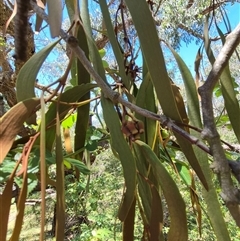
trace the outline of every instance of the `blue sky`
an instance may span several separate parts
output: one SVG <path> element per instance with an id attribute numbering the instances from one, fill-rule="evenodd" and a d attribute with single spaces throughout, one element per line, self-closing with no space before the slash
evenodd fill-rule
<path id="1" fill-rule="evenodd" d="M 186 63 L 193 75 L 194 76 L 195 75 L 194 70 L 194 63 L 197 51 L 200 46 L 201 43 L 197 46 L 194 39 L 190 44 L 187 45 L 183 42 L 179 51 L 178 51 L 180 55 Z M 232 28 L 233 30 L 240 21 L 240 4 L 235 4 L 233 5 L 232 6 L 231 3 L 227 4 L 227 8 L 229 19 L 231 23 Z M 49 39 L 51 43 L 52 40 L 50 36 L 49 28 L 47 27 L 44 31 L 40 33 L 42 37 L 46 39 L 46 40 Z M 57 56 L 53 53 L 49 55 L 48 61 L 52 61 L 51 62 L 55 60 L 57 64 Z M 41 76 L 42 82 L 46 83 L 48 79 L 49 82 L 49 75 L 43 75 L 45 76 Z M 90 11 L 93 11 L 95 3 L 90 2 L 90 6 L 89 7 Z M 63 13 L 63 19 L 67 19 L 67 14 L 66 7 Z M 227 32 L 226 31 L 224 24 L 220 24 L 220 28 L 221 27 L 223 32 Z M 61 74 L 59 70 L 61 69 L 57 68 L 57 72 L 59 73 L 59 77 Z M 140 60 L 141 62 L 140 57 L 138 61 L 137 59 L 138 64 L 141 65 Z M 55 73 L 51 72 L 50 70 L 50 75 Z M 43 26 L 46 25 L 44 21 Z M 56 75 L 55 78 L 52 78 L 53 81 L 56 77 Z M 45 64 L 45 66 L 50 64 L 48 63 L 49 64 Z M 42 48 L 39 45 L 40 49 Z"/>
<path id="2" fill-rule="evenodd" d="M 193 42 L 187 45 L 184 43 L 181 44 L 181 47 L 179 51 L 178 52 L 185 62 L 190 69 L 193 74 L 194 72 L 194 63 L 198 49 L 199 49 L 201 43 L 198 45 L 196 45 L 195 41 L 191 41 Z M 235 4 L 233 5 L 229 3 L 227 6 L 228 16 L 231 24 L 232 30 L 240 23 L 240 4 Z M 223 23 L 221 25 L 220 23 L 221 30 L 226 33 L 226 29 Z"/>

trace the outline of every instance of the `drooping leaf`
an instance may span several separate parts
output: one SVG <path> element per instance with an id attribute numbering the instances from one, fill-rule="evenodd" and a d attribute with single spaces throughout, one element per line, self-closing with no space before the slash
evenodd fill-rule
<path id="1" fill-rule="evenodd" d="M 178 163 L 175 163 L 176 169 L 177 167 L 178 172 L 180 175 L 180 176 L 185 183 L 190 187 L 191 185 L 191 175 L 189 169 L 190 168 L 187 168 L 186 164 L 180 162 L 176 162 Z"/>
<path id="2" fill-rule="evenodd" d="M 35 97 L 35 93 L 34 89 L 37 77 L 37 75 L 43 63 L 49 54 L 56 45 L 60 40 L 60 39 L 56 41 L 55 41 L 39 51 L 39 52 L 33 55 L 24 65 L 19 72 L 16 82 L 16 91 L 17 101 L 19 102 L 23 100 Z M 26 120 L 27 123 L 36 125 L 36 114 L 33 114 L 31 117 Z"/>
<path id="3" fill-rule="evenodd" d="M 240 113 L 239 102 L 236 96 L 238 94 L 238 90 L 237 93 L 234 89 L 234 82 L 230 72 L 229 63 L 225 68 L 220 78 L 221 87 L 222 93 L 224 99 L 225 107 L 229 116 L 234 132 L 239 142 L 240 142 L 240 124 L 239 126 L 240 120 Z M 224 35 L 221 31 L 220 28 L 217 28 L 218 32 L 221 37 L 222 43 L 223 44 L 225 43 L 225 39 Z"/>
<path id="4" fill-rule="evenodd" d="M 107 83 L 105 75 L 105 70 L 103 67 L 102 59 L 96 45 L 95 41 L 92 36 L 92 30 L 89 12 L 88 9 L 88 0 L 85 0 L 81 1 L 81 16 L 83 23 L 83 25 L 84 29 L 88 44 L 90 58 L 94 68 L 104 81 Z"/>
<path id="5" fill-rule="evenodd" d="M 136 159 L 136 165 L 138 173 L 137 177 L 138 183 L 138 189 L 139 195 L 141 199 L 142 207 L 144 211 L 144 215 L 147 223 L 145 224 L 148 225 L 150 224 L 151 214 L 152 194 L 151 190 L 150 185 L 146 180 L 148 178 L 149 174 L 149 164 L 144 157 L 139 149 L 134 145 L 133 145 L 135 157 Z"/>
<path id="6" fill-rule="evenodd" d="M 114 109 L 113 104 L 108 100 L 103 97 L 101 100 L 103 111 L 104 118 L 112 136 L 112 148 L 118 155 L 120 160 L 123 167 L 123 171 L 125 180 L 126 188 L 122 201 L 118 216 L 121 221 L 124 221 L 132 204 L 134 197 L 135 193 L 136 181 L 136 168 L 134 159 L 131 151 L 122 134 L 118 116 Z M 92 38 L 92 31 L 91 27 L 87 1 L 83 0 L 81 7 L 81 16 L 83 20 L 84 28 L 85 29 L 89 47 L 90 55 L 93 65 L 95 69 L 104 81 L 107 83 L 105 75 L 105 71 L 102 64 L 102 60 L 97 49 L 94 41 Z"/>
<path id="7" fill-rule="evenodd" d="M 209 190 L 207 191 L 203 190 L 203 195 L 205 200 L 207 204 L 207 211 L 208 211 L 212 226 L 215 231 L 216 236 L 218 240 L 225 241 L 230 241 L 229 233 L 228 232 L 224 218 L 223 219 L 221 208 L 219 203 L 217 194 L 212 180 L 211 175 L 212 172 L 209 167 L 208 159 L 207 154 L 198 148 L 194 147 L 194 150 L 199 159 L 207 179 Z M 214 56 L 212 51 L 210 47 L 207 20 L 204 27 L 204 39 L 205 49 L 209 59 L 214 59 Z M 197 123 L 192 123 L 197 127 L 201 128 L 201 126 L 198 126 Z M 196 134 L 194 135 L 200 138 L 200 134 Z"/>
<path id="8" fill-rule="evenodd" d="M 111 139 L 112 145 L 111 143 L 112 148 L 118 155 L 122 165 L 125 182 L 126 190 L 123 196 L 123 198 L 119 212 L 118 216 L 121 221 L 124 221 L 132 205 L 134 199 L 136 184 L 136 165 L 131 151 L 121 131 L 121 129 L 118 116 L 114 109 L 113 105 L 110 101 L 103 97 L 102 98 L 102 105 L 104 118 L 107 125 L 110 131 Z"/>
<path id="9" fill-rule="evenodd" d="M 75 133 L 74 150 L 76 151 L 84 147 L 86 139 L 87 128 L 89 123 L 89 112 L 90 104 L 87 104 L 77 109 L 77 117 L 76 122 Z M 76 58 L 76 84 L 78 85 L 90 83 L 90 76 L 89 74 L 82 64 L 79 59 Z M 84 30 L 82 26 L 79 26 L 77 36 L 79 45 L 84 52 L 87 57 L 88 59 L 89 57 L 89 52 L 88 45 L 86 37 Z M 90 98 L 90 92 L 88 92 L 80 98 L 79 101 L 84 101 Z M 78 153 L 79 159 L 82 159 L 82 153 Z"/>
<path id="10" fill-rule="evenodd" d="M 123 226 L 123 241 L 133 241 L 134 239 L 134 226 L 135 214 L 136 202 L 136 198 L 134 198 L 134 199 L 131 206 L 126 218 L 124 221 Z"/>
<path id="11" fill-rule="evenodd" d="M 176 60 L 183 79 L 186 92 L 187 100 L 187 104 L 188 116 L 190 123 L 194 125 L 198 124 L 199 128 L 202 124 L 201 123 L 200 110 L 197 92 L 195 83 L 191 73 L 185 62 L 183 60 L 173 48 L 169 45 L 168 46 L 169 48 L 173 54 Z"/>
<path id="12" fill-rule="evenodd" d="M 64 177 L 64 165 L 63 160 L 62 145 L 61 132 L 60 127 L 59 106 L 57 106 L 56 121 L 56 193 L 56 229 L 55 233 L 56 237 L 56 240 L 62 241 L 64 240 L 65 220 L 65 189 L 64 182 L 65 184 Z"/>
<path id="13" fill-rule="evenodd" d="M 202 210 L 198 194 L 197 194 L 195 182 L 194 177 L 194 172 L 191 172 L 191 177 L 192 181 L 191 183 L 190 194 L 192 206 L 194 213 L 195 213 L 198 226 L 199 234 L 201 238 L 202 232 Z"/>
<path id="14" fill-rule="evenodd" d="M 152 200 L 151 211 L 150 230 L 150 240 L 153 241 L 158 241 L 159 239 L 159 237 L 163 227 L 163 212 L 161 198 L 158 191 L 156 187 L 152 185 L 151 189 L 152 193 Z"/>
<path id="15" fill-rule="evenodd" d="M 229 116 L 234 132 L 239 142 L 240 142 L 240 112 L 239 103 L 237 99 L 229 67 L 229 65 L 227 65 L 223 71 L 220 77 L 220 86 L 224 100 L 225 107 Z M 210 44 L 207 23 L 205 23 L 204 33 L 205 41 L 205 49 L 209 60 L 212 65 L 214 64 L 215 60 L 215 58 Z M 217 28 L 223 44 L 224 44 L 225 40 L 224 36 L 219 28 Z"/>
<path id="16" fill-rule="evenodd" d="M 125 70 L 123 54 L 119 44 L 117 41 L 112 22 L 107 4 L 107 2 L 105 1 L 99 1 L 99 2 L 103 16 L 104 22 L 104 26 L 106 26 L 106 29 L 103 29 L 103 31 L 107 30 L 107 35 L 111 44 L 112 48 L 113 51 L 118 64 L 119 70 L 120 75 L 123 82 L 128 90 L 131 84 L 131 83 L 127 75 L 126 74 Z"/>
<path id="17" fill-rule="evenodd" d="M 68 13 L 69 18 L 72 24 L 72 21 L 73 23 L 75 16 L 76 18 L 75 13 L 75 6 L 74 6 L 76 2 L 77 1 L 70 0 L 66 0 L 65 2 L 67 11 Z"/>
<path id="18" fill-rule="evenodd" d="M 40 180 L 41 190 L 41 200 L 42 198 L 41 207 L 41 216 L 40 241 L 43 241 L 45 238 L 45 231 L 44 233 L 46 210 L 46 202 L 45 198 L 46 190 L 46 175 L 48 172 L 47 173 L 46 156 L 46 122 L 45 105 L 44 96 L 42 92 L 41 99 L 41 119 L 40 138 L 40 174 L 41 182 Z"/>
<path id="19" fill-rule="evenodd" d="M 168 206 L 171 222 L 170 226 L 170 230 L 168 234 L 168 241 L 188 241 L 187 222 L 186 217 L 185 206 L 184 202 L 175 183 L 160 161 L 155 154 L 148 145 L 141 141 L 137 140 L 134 145 L 140 150 L 142 154 L 146 159 L 152 167 L 153 172 L 155 176 L 159 181 Z"/>
<path id="20" fill-rule="evenodd" d="M 125 0 L 126 4 L 131 14 L 133 21 L 135 27 L 140 41 L 141 47 L 146 63 L 151 79 L 155 88 L 158 99 L 165 115 L 177 121 L 181 121 L 177 108 L 166 68 L 166 66 L 161 47 L 160 48 L 159 40 L 154 22 L 148 5 L 145 0 Z"/>
<path id="21" fill-rule="evenodd" d="M 34 89 L 37 76 L 38 73 L 43 63 L 49 54 L 56 45 L 60 40 L 60 39 L 48 45 L 37 53 L 32 56 L 24 65 L 21 69 L 18 75 L 16 82 L 16 91 L 18 103 L 19 102 L 36 96 L 35 95 Z"/>
<path id="22" fill-rule="evenodd" d="M 153 19 L 147 3 L 145 0 L 125 0 L 131 14 L 134 24 L 138 34 L 141 45 L 141 47 L 151 79 L 155 88 L 156 93 L 164 114 L 170 118 L 178 122 L 182 123 L 183 121 L 178 109 L 177 103 L 173 94 L 172 88 L 166 68 L 166 66 L 161 47 L 160 48 L 159 40 Z M 192 145 L 188 142 L 180 135 L 174 132 L 178 142 L 183 152 L 205 187 L 207 190 L 207 184 L 203 173 L 196 157 L 193 151 Z"/>
<path id="23" fill-rule="evenodd" d="M 6 183 L 5 187 L 2 194 L 0 196 L 0 218 L 1 222 L 0 229 L 0 240 L 1 240 L 5 241 L 7 237 L 7 233 L 8 223 L 10 211 L 12 195 L 12 191 L 15 173 L 16 173 L 17 168 L 17 166 L 10 177 Z M 16 164 L 14 165 L 16 166 Z"/>
<path id="24" fill-rule="evenodd" d="M 46 0 L 47 2 L 48 14 L 48 18 L 50 29 L 51 36 L 52 38 L 57 37 L 59 36 L 62 22 L 62 1 L 60 0 Z"/>
<path id="25" fill-rule="evenodd" d="M 136 105 L 143 108 L 153 112 L 156 113 L 157 111 L 154 95 L 154 91 L 152 82 L 151 81 L 149 73 L 147 72 L 141 84 L 136 97 Z M 145 140 L 147 144 L 153 148 L 154 148 L 156 141 L 157 133 L 157 129 L 156 131 L 157 126 L 156 121 L 146 118 L 138 114 L 136 114 L 136 118 L 140 120 L 145 124 L 145 128 L 143 136 L 143 141 Z M 144 67 L 143 70 L 145 69 Z"/>
<path id="26" fill-rule="evenodd" d="M 23 173 L 23 182 L 22 187 L 20 190 L 20 191 L 17 204 L 17 214 L 14 228 L 12 232 L 12 237 L 11 235 L 10 241 L 20 240 L 19 239 L 20 233 L 22 228 L 23 220 L 24 216 L 25 204 L 27 196 L 28 186 L 28 176 L 27 169 L 28 161 L 28 157 L 26 154 L 22 159 Z"/>
<path id="27" fill-rule="evenodd" d="M 43 20 L 39 15 L 36 15 L 36 16 L 35 31 L 38 32 L 40 31 Z M 38 6 L 44 9 L 46 4 L 46 0 L 37 0 L 37 2 Z"/>
<path id="28" fill-rule="evenodd" d="M 33 114 L 35 109 L 40 103 L 39 99 L 35 98 L 31 99 L 30 99 L 22 101 L 13 107 L 5 114 L 0 118 L 0 124 L 1 128 L 0 137 L 0 162 L 1 164 L 3 160 L 7 154 L 10 149 L 17 134 L 18 134 L 22 127 L 24 122 L 28 118 Z"/>

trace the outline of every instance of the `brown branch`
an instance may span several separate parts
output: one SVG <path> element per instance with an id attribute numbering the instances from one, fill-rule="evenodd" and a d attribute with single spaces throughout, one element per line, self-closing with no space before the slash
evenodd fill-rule
<path id="1" fill-rule="evenodd" d="M 225 156 L 224 151 L 221 144 L 220 137 L 217 131 L 214 118 L 212 99 L 212 95 L 213 89 L 221 75 L 229 60 L 232 54 L 236 48 L 240 41 L 240 23 L 228 36 L 224 45 L 218 56 L 206 81 L 203 86 L 199 87 L 199 93 L 201 97 L 202 103 L 202 108 L 204 127 L 202 134 L 203 138 L 207 140 L 210 146 L 211 152 L 213 156 L 214 161 L 211 167 L 212 167 L 213 171 L 218 174 L 222 189 L 221 195 L 226 204 L 235 220 L 238 226 L 240 226 L 240 201 L 239 192 L 233 185 L 229 164 Z"/>

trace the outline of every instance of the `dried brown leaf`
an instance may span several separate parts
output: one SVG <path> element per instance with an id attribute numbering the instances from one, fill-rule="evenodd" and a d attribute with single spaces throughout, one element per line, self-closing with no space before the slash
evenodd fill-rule
<path id="1" fill-rule="evenodd" d="M 16 136 L 19 132 L 20 131 L 25 120 L 31 116 L 34 112 L 36 106 L 40 104 L 40 103 L 39 99 L 35 98 L 31 99 L 25 100 L 19 103 L 9 110 L 6 114 L 1 117 L 0 122 L 0 162 L 1 164 L 10 149 Z"/>

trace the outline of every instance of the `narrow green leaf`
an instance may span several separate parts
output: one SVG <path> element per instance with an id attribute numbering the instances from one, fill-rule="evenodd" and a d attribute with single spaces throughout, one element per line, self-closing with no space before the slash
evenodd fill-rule
<path id="1" fill-rule="evenodd" d="M 229 65 L 227 65 L 223 71 L 221 75 L 220 80 L 221 85 L 220 86 L 224 100 L 225 106 L 231 123 L 235 134 L 239 142 L 240 142 L 240 124 L 239 126 L 240 120 L 240 110 L 238 101 L 236 97 L 236 92 L 235 92 L 233 83 L 229 67 Z M 211 49 L 209 38 L 207 22 L 205 24 L 204 38 L 205 36 L 205 49 L 210 62 L 213 65 L 215 61 L 215 58 Z M 225 40 L 223 35 L 220 29 L 218 27 L 218 30 L 222 40 L 223 45 L 225 41 Z"/>
<path id="2" fill-rule="evenodd" d="M 106 26 L 107 35 L 111 44 L 113 52 L 118 64 L 119 70 L 120 75 L 123 82 L 128 90 L 131 84 L 129 79 L 126 74 L 125 70 L 123 54 L 117 41 L 113 26 L 108 7 L 106 1 L 101 0 L 99 2 L 103 16 L 104 22 L 104 26 Z M 102 30 L 105 31 L 105 29 Z"/>
<path id="3" fill-rule="evenodd" d="M 145 217 L 147 221 L 147 225 L 149 225 L 151 217 L 151 213 L 152 195 L 150 185 L 146 180 L 148 177 L 149 167 L 150 165 L 148 161 L 146 161 L 146 160 L 139 149 L 140 148 L 136 148 L 136 145 L 133 145 L 136 162 L 136 166 L 139 174 L 137 175 L 138 185 L 137 185 L 140 198 L 141 198 L 142 205 L 144 212 Z"/>
<path id="4" fill-rule="evenodd" d="M 240 120 L 240 111 L 238 99 L 237 100 L 236 94 L 238 94 L 239 93 L 234 90 L 234 81 L 232 81 L 233 77 L 232 79 L 231 73 L 229 68 L 229 64 L 228 64 L 223 71 L 222 76 L 221 74 L 220 81 L 221 85 L 220 85 L 225 104 L 226 109 L 235 134 L 238 140 L 239 143 L 240 141 L 240 124 L 239 126 Z M 223 46 L 225 42 L 225 37 L 221 30 L 217 26 L 217 30 L 221 38 L 222 42 Z"/>
<path id="5" fill-rule="evenodd" d="M 64 166 L 63 162 L 62 143 L 60 125 L 60 121 L 59 112 L 57 109 L 56 118 L 56 231 L 55 236 L 56 234 L 56 240 L 60 241 L 64 241 L 65 221 L 65 195 L 64 176 Z"/>
<path id="6" fill-rule="evenodd" d="M 191 124 L 201 126 L 201 120 L 199 103 L 198 96 L 195 83 L 191 73 L 189 69 L 183 60 L 173 48 L 169 45 L 168 46 L 169 48 L 173 54 L 176 60 L 183 79 L 186 92 L 187 100 L 188 117 Z"/>
<path id="7" fill-rule="evenodd" d="M 180 163 L 182 162 L 179 162 L 175 163 L 175 165 L 180 175 L 180 176 L 182 179 L 187 185 L 188 186 L 190 187 L 191 185 L 191 175 L 189 169 L 186 165 L 187 164 Z"/>
<path id="8" fill-rule="evenodd" d="M 181 118 L 178 112 L 168 75 L 161 47 L 160 46 L 159 39 L 157 34 L 156 27 L 147 3 L 145 0 L 125 0 L 131 14 L 134 24 L 138 34 L 142 50 L 150 76 L 155 88 L 158 99 L 165 115 L 177 121 L 181 122 Z"/>
<path id="9" fill-rule="evenodd" d="M 134 225 L 135 213 L 136 203 L 136 199 L 135 197 L 132 203 L 131 207 L 123 224 L 123 241 L 134 241 Z"/>
<path id="10" fill-rule="evenodd" d="M 26 99 L 28 99 L 36 96 L 35 95 L 34 89 L 37 76 L 38 73 L 43 63 L 49 54 L 56 45 L 60 40 L 59 38 L 58 40 L 50 44 L 44 48 L 42 49 L 37 53 L 32 56 L 24 65 L 21 69 L 18 75 L 16 82 L 16 93 L 18 102 L 19 102 Z"/>
<path id="11" fill-rule="evenodd" d="M 156 102 L 155 104 L 156 101 L 154 97 L 154 92 L 153 85 L 151 81 L 149 73 L 147 73 L 144 78 L 139 88 L 136 98 L 136 105 L 143 108 L 153 112 L 157 114 Z M 145 125 L 145 130 L 143 136 L 143 141 L 145 140 L 147 144 L 153 148 L 154 148 L 157 132 L 156 127 L 157 129 L 157 126 L 156 121 L 146 118 L 138 114 L 136 114 L 136 118 L 142 121 Z"/>
<path id="12" fill-rule="evenodd" d="M 210 170 L 208 160 L 207 154 L 198 148 L 194 147 L 194 150 L 200 161 L 202 169 L 204 170 L 208 184 L 209 190 L 207 191 L 203 189 L 203 195 L 204 199 L 206 202 L 207 206 L 207 210 L 211 224 L 215 232 L 218 241 L 230 241 L 229 233 L 226 226 L 226 223 L 222 215 L 222 213 L 217 194 L 211 176 L 212 171 Z M 213 53 L 210 47 L 208 29 L 208 21 L 206 21 L 204 27 L 204 39 L 205 49 L 210 62 L 214 63 L 214 58 Z M 195 136 L 200 138 L 200 134 L 195 134 Z"/>
<path id="13" fill-rule="evenodd" d="M 134 197 L 135 193 L 136 181 L 136 168 L 134 159 L 131 151 L 127 143 L 122 134 L 118 116 L 114 109 L 113 104 L 102 96 L 101 101 L 103 112 L 104 118 L 109 129 L 111 134 L 112 140 L 112 147 L 114 151 L 118 154 L 120 160 L 123 167 L 123 171 L 125 180 L 126 188 L 121 205 L 118 216 L 121 221 L 124 221 L 132 204 Z M 102 64 L 102 60 L 94 41 L 92 37 L 92 32 L 89 15 L 88 8 L 88 0 L 83 0 L 81 7 L 81 15 L 83 22 L 88 42 L 89 49 L 92 62 L 95 69 L 104 81 L 106 82 L 105 71 Z"/>
<path id="14" fill-rule="evenodd" d="M 36 15 L 36 16 L 35 31 L 38 32 L 41 30 L 41 27 L 43 20 L 39 15 Z M 46 0 L 41 0 L 42 3 L 41 8 L 44 8 L 46 4 Z M 40 2 L 39 0 L 38 3 Z"/>
<path id="15" fill-rule="evenodd" d="M 90 58 L 94 68 L 104 81 L 107 83 L 105 75 L 105 70 L 103 67 L 102 59 L 98 50 L 96 46 L 95 41 L 92 36 L 92 30 L 89 13 L 88 8 L 88 0 L 85 0 L 81 1 L 81 16 L 83 23 L 85 33 L 87 38 L 89 51 L 90 55 Z"/>
<path id="16" fill-rule="evenodd" d="M 71 22 L 72 23 L 74 19 L 75 16 L 73 15 L 75 14 L 74 7 L 74 1 L 72 0 L 66 0 L 65 2 L 67 11 L 68 13 L 69 18 Z"/>
<path id="17" fill-rule="evenodd" d="M 103 113 L 106 124 L 110 131 L 111 139 L 112 143 L 112 147 L 118 155 L 122 165 L 126 188 L 126 190 L 123 196 L 122 204 L 121 205 L 118 216 L 121 221 L 125 220 L 133 202 L 135 193 L 136 183 L 136 165 L 131 151 L 121 131 L 121 128 L 118 116 L 115 110 L 113 105 L 110 101 L 103 97 L 102 96 L 101 100 L 103 111 Z"/>
<path id="18" fill-rule="evenodd" d="M 153 83 L 155 88 L 158 99 L 165 115 L 178 122 L 183 122 L 178 110 L 173 93 L 171 83 L 167 73 L 166 66 L 160 45 L 155 25 L 153 20 L 152 15 L 147 4 L 145 0 L 125 0 L 133 19 L 134 24 L 138 33 L 139 38 L 141 45 L 142 50 L 146 63 L 148 69 Z M 197 159 L 193 151 L 192 145 L 185 140 L 181 135 L 174 133 L 181 148 L 191 165 L 199 177 L 206 189 L 207 187 L 206 181 L 200 166 Z"/>
<path id="19" fill-rule="evenodd" d="M 41 120 L 40 139 L 40 164 L 41 188 L 41 200 L 42 198 L 41 207 L 41 224 L 40 237 L 40 241 L 44 241 L 45 239 L 45 228 L 46 202 L 45 198 L 46 190 L 46 170 L 47 172 L 46 165 L 46 122 L 44 94 L 44 92 L 42 92 L 41 101 Z"/>
<path id="20" fill-rule="evenodd" d="M 187 224 L 185 206 L 184 202 L 175 183 L 169 174 L 155 154 L 148 145 L 141 141 L 136 141 L 134 145 L 139 148 L 143 155 L 152 167 L 153 172 L 156 178 L 158 179 L 167 202 L 168 207 L 171 221 L 169 234 L 168 235 L 168 241 L 187 241 L 188 239 Z"/>
<path id="21" fill-rule="evenodd" d="M 163 226 L 163 212 L 161 198 L 158 191 L 157 191 L 156 187 L 152 185 L 151 189 L 152 193 L 152 207 L 151 212 L 150 231 L 150 240 L 153 241 L 159 241 L 160 234 Z"/>
<path id="22" fill-rule="evenodd" d="M 75 131 L 74 144 L 74 150 L 76 151 L 84 147 L 86 139 L 87 127 L 88 127 L 89 119 L 89 112 L 90 104 L 85 104 L 87 105 L 82 106 L 77 109 L 77 115 Z M 90 83 L 90 76 L 78 58 L 76 58 L 76 73 L 77 85 L 86 84 Z M 89 51 L 86 36 L 84 30 L 82 26 L 79 26 L 77 37 L 79 44 L 79 45 L 84 52 L 87 57 L 89 56 Z M 79 101 L 84 101 L 90 98 L 90 92 L 88 92 L 80 98 Z M 79 159 L 82 159 L 82 153 L 78 153 Z"/>
<path id="23" fill-rule="evenodd" d="M 62 1 L 60 0 L 47 0 L 48 16 L 49 25 L 50 29 L 51 36 L 52 38 L 57 37 L 59 36 L 61 28 L 62 20 Z"/>
<path id="24" fill-rule="evenodd" d="M 239 126 L 240 120 L 240 114 L 239 103 L 236 96 L 236 92 L 235 92 L 233 83 L 232 78 L 230 72 L 229 66 L 227 66 L 224 70 L 220 78 L 221 87 L 222 93 L 224 99 L 225 107 L 229 116 L 230 121 L 232 125 L 234 132 L 239 142 L 240 142 L 240 124 Z"/>

